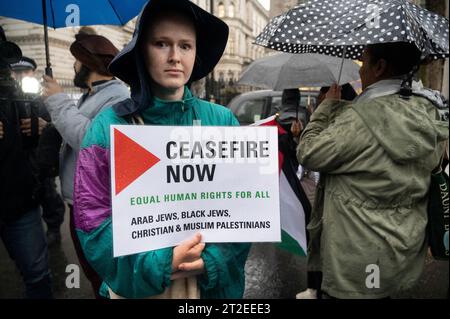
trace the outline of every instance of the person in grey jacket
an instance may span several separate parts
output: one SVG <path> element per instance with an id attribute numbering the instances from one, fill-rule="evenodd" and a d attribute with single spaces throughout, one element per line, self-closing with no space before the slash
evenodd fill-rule
<path id="1" fill-rule="evenodd" d="M 45 103 L 51 117 L 52 122 L 63 138 L 63 143 L 60 155 L 60 174 L 62 194 L 70 209 L 70 224 L 71 234 L 80 263 L 86 275 L 90 281 L 97 296 L 97 292 L 101 282 L 97 275 L 87 262 L 80 247 L 78 238 L 74 232 L 73 219 L 73 191 L 75 166 L 79 149 L 87 128 L 96 115 L 106 107 L 111 106 L 129 97 L 129 90 L 122 82 L 114 78 L 107 68 L 110 63 L 119 51 L 109 40 L 99 35 L 77 34 L 75 42 L 71 45 L 70 50 L 76 60 L 74 66 L 75 72 L 74 85 L 88 91 L 80 99 L 77 104 L 63 90 L 53 78 L 44 75 L 44 89 Z"/>

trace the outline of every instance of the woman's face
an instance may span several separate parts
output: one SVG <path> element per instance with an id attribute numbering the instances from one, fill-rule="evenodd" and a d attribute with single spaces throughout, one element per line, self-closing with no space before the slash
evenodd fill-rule
<path id="1" fill-rule="evenodd" d="M 165 90 L 174 91 L 181 90 L 191 77 L 196 57 L 196 32 L 193 23 L 187 18 L 178 14 L 171 14 L 156 19 L 151 26 L 144 47 L 145 57 L 147 69 L 153 81 L 156 90 Z"/>

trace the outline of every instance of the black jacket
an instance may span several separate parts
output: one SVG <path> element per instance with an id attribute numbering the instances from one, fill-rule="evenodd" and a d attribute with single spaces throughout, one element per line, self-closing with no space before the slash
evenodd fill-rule
<path id="1" fill-rule="evenodd" d="M 33 168 L 33 163 L 32 158 L 36 150 L 39 140 L 38 134 L 34 134 L 34 137 L 26 137 L 21 133 L 19 121 L 20 117 L 35 117 L 39 116 L 39 101 L 20 102 L 14 101 L 10 98 L 0 97 L 0 120 L 3 124 L 4 135 L 0 142 L 0 222 L 9 222 L 17 220 L 25 213 L 38 206 L 38 201 L 37 196 L 39 189 L 39 184 L 36 172 Z M 27 107 L 24 103 L 28 103 Z"/>

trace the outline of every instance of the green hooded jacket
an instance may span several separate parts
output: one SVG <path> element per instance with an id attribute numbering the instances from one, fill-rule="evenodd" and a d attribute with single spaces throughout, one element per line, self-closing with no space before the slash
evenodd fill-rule
<path id="1" fill-rule="evenodd" d="M 79 155 L 75 177 L 74 206 L 74 223 L 84 253 L 88 261 L 104 281 L 101 292 L 108 297 L 107 286 L 116 294 L 128 298 L 143 298 L 162 294 L 171 284 L 172 264 L 172 247 L 117 258 L 113 258 L 110 189 L 110 125 L 130 124 L 128 119 L 118 116 L 114 108 L 108 108 L 99 114 L 93 121 L 84 138 Z M 249 243 L 222 243 L 220 244 L 206 244 L 201 256 L 205 265 L 205 273 L 197 277 L 202 298 L 242 298 L 244 291 L 244 267 L 250 247 Z M 203 126 L 235 126 L 239 123 L 228 108 L 197 99 L 186 87 L 183 100 L 167 102 L 153 97 L 150 105 L 141 112 L 145 124 L 156 125 L 179 125 L 192 126 L 195 119 L 201 122 Z"/>
<path id="2" fill-rule="evenodd" d="M 427 252 L 426 234 L 427 214 L 427 199 L 431 173 L 439 164 L 448 134 L 448 123 L 441 121 L 435 106 L 425 98 L 414 96 L 407 101 L 395 94 L 376 98 L 364 102 L 356 103 L 333 100 L 327 100 L 318 107 L 302 135 L 297 151 L 299 162 L 308 169 L 321 172 L 321 179 L 319 183 L 311 220 L 308 226 L 310 237 L 308 252 L 308 270 L 323 272 L 322 290 L 335 298 L 381 298 L 391 296 L 397 291 L 409 288 L 415 284 L 422 272 Z"/>

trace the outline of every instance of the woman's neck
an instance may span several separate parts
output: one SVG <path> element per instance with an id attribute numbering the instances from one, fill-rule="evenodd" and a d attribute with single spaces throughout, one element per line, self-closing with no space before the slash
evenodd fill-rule
<path id="1" fill-rule="evenodd" d="M 184 86 L 176 89 L 171 89 L 163 88 L 159 86 L 152 86 L 152 92 L 154 96 L 162 100 L 167 101 L 179 101 L 183 99 L 184 93 Z"/>

